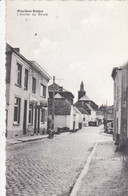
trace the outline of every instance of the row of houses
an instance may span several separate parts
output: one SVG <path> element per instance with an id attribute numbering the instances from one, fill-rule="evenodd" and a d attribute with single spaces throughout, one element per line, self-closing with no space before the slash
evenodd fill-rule
<path id="1" fill-rule="evenodd" d="M 43 68 L 34 61 L 31 61 L 25 58 L 20 52 L 20 48 L 14 48 L 7 44 L 6 51 L 6 136 L 9 138 L 20 137 L 24 135 L 42 134 L 48 130 L 50 126 L 54 124 L 54 128 L 55 132 L 66 131 L 75 131 L 82 128 L 84 126 L 98 126 L 99 122 L 103 122 L 104 114 L 103 109 L 101 114 L 99 117 L 99 108 L 97 104 L 88 97 L 84 88 L 83 81 L 80 85 L 80 89 L 78 92 L 78 101 L 74 104 L 74 95 L 69 91 L 65 89 L 61 86 L 55 83 L 48 85 L 49 82 L 52 78 Z M 53 115 L 54 117 L 54 123 L 53 120 Z"/>
<path id="2" fill-rule="evenodd" d="M 20 48 L 14 48 L 7 44 L 6 49 L 6 136 L 9 138 L 19 137 L 24 135 L 28 135 L 39 134 L 43 129 L 47 128 L 47 115 L 48 111 L 47 109 L 48 103 L 47 105 L 48 93 L 48 83 L 51 77 L 45 70 L 34 61 L 30 61 L 20 54 Z"/>
<path id="3" fill-rule="evenodd" d="M 48 115 L 49 121 L 52 121 L 52 114 L 53 110 L 52 106 L 53 98 L 53 89 L 55 93 L 54 100 L 54 106 L 55 110 L 54 117 L 54 128 L 57 133 L 58 129 L 61 129 L 61 131 L 65 131 L 70 130 L 75 131 L 81 128 L 83 127 L 81 126 L 88 126 L 89 117 L 89 113 L 83 108 L 76 105 L 78 104 L 73 104 L 74 102 L 74 95 L 70 92 L 66 90 L 62 87 L 55 83 L 49 86 L 49 91 L 48 110 Z"/>
<path id="4" fill-rule="evenodd" d="M 48 118 L 49 122 L 52 122 L 53 108 L 55 109 L 54 114 L 54 128 L 56 132 L 60 131 L 65 131 L 70 130 L 75 131 L 82 128 L 82 127 L 91 126 L 99 126 L 100 124 L 104 124 L 104 129 L 106 133 L 112 133 L 113 131 L 113 105 L 111 106 L 106 106 L 100 107 L 93 101 L 88 97 L 85 90 L 84 89 L 84 85 L 82 81 L 80 85 L 80 89 L 78 92 L 78 100 L 75 104 L 73 100 L 74 99 L 74 95 L 70 92 L 66 90 L 61 86 L 60 87 L 57 83 L 53 84 L 48 87 L 49 91 L 48 108 Z M 54 108 L 53 105 L 53 91 L 54 93 Z"/>
<path id="5" fill-rule="evenodd" d="M 128 63 L 120 67 L 115 67 L 112 72 L 112 75 L 111 75 L 114 81 L 114 132 L 113 137 L 115 141 L 115 142 L 118 146 L 118 148 L 123 150 L 126 149 L 127 149 L 128 145 Z"/>

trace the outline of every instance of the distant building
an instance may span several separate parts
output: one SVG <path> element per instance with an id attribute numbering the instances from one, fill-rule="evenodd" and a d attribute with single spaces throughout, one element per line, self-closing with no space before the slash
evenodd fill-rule
<path id="1" fill-rule="evenodd" d="M 54 99 L 54 108 L 52 107 L 53 101 L 53 84 L 49 86 L 49 96 L 48 107 L 48 111 L 49 127 L 51 123 L 52 125 L 52 120 L 53 108 L 54 110 L 54 128 L 55 132 L 59 132 L 57 131 L 61 129 L 61 131 L 65 132 L 66 131 L 74 131 L 78 129 L 78 115 L 79 111 L 73 105 L 73 103 L 74 95 L 70 92 L 66 90 L 62 87 L 55 83 L 54 86 L 54 90 L 55 94 Z"/>
<path id="2" fill-rule="evenodd" d="M 80 87 L 80 90 L 78 92 L 78 100 L 86 94 L 85 90 L 84 89 L 84 84 L 82 80 Z"/>
<path id="3" fill-rule="evenodd" d="M 55 83 L 54 86 L 55 91 L 55 95 L 58 94 L 65 98 L 72 104 L 73 104 L 74 95 L 69 91 L 65 90 L 62 86 L 59 86 L 59 85 Z M 49 97 L 51 100 L 53 97 L 53 84 L 48 87 Z"/>
<path id="4" fill-rule="evenodd" d="M 80 112 L 79 115 L 79 128 L 80 130 L 83 126 L 84 127 L 88 126 L 89 120 L 89 115 L 87 111 L 81 107 L 77 106 L 76 107 L 79 111 Z"/>
<path id="5" fill-rule="evenodd" d="M 112 72 L 112 77 L 114 81 L 114 139 L 118 145 L 119 148 L 122 149 L 128 146 L 128 62 L 126 65 L 119 67 L 114 68 Z"/>
<path id="6" fill-rule="evenodd" d="M 80 89 L 78 92 L 78 101 L 74 104 L 76 107 L 83 108 L 88 114 L 89 115 L 88 120 L 89 118 L 88 122 L 89 120 L 88 124 L 91 125 L 91 123 L 97 125 L 96 110 L 98 109 L 98 105 L 93 101 L 86 95 L 86 91 L 84 90 L 84 86 L 83 82 L 81 82 Z"/>
<path id="7" fill-rule="evenodd" d="M 51 78 L 47 72 L 34 61 L 30 61 L 20 54 L 20 48 L 14 48 L 7 44 L 6 51 L 6 134 L 8 138 L 20 137 L 21 136 L 26 135 L 41 134 L 43 129 L 47 129 L 47 108 L 48 88 L 48 83 Z"/>
<path id="8" fill-rule="evenodd" d="M 71 130 L 76 131 L 81 128 L 79 126 L 81 112 L 74 106 L 73 107 L 73 129 Z"/>
<path id="9" fill-rule="evenodd" d="M 104 126 L 105 132 L 109 133 L 109 132 L 113 133 L 113 105 L 111 106 L 107 106 L 105 107 L 104 120 Z"/>
<path id="10" fill-rule="evenodd" d="M 106 110 L 102 108 L 98 108 L 96 111 L 96 117 L 99 123 L 100 124 L 104 123 L 105 111 Z"/>
<path id="11" fill-rule="evenodd" d="M 98 105 L 93 101 L 86 95 L 86 91 L 84 90 L 84 86 L 83 82 L 81 82 L 80 89 L 78 92 L 78 101 L 79 101 L 89 104 L 94 110 L 98 108 Z"/>

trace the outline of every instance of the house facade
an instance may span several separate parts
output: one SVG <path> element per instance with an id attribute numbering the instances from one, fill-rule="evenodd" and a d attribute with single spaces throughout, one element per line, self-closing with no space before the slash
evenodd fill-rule
<path id="1" fill-rule="evenodd" d="M 80 127 L 80 125 L 79 127 L 81 113 L 77 108 L 78 107 L 73 106 L 73 126 L 71 130 L 76 131 L 81 128 Z"/>
<path id="2" fill-rule="evenodd" d="M 54 86 L 54 129 L 57 133 L 60 128 L 62 132 L 69 131 L 74 131 L 78 129 L 79 125 L 79 114 L 78 116 L 79 111 L 73 105 L 73 103 L 74 95 L 70 92 L 66 90 L 61 86 L 55 83 Z M 52 114 L 53 110 L 53 84 L 49 86 L 49 91 L 48 108 L 48 112 L 49 124 L 51 124 L 53 120 Z"/>
<path id="3" fill-rule="evenodd" d="M 22 137 L 20 136 L 26 135 L 41 134 L 43 130 L 47 128 L 47 111 L 48 87 L 48 83 L 51 78 L 49 74 L 41 67 L 34 61 L 30 61 L 20 54 L 19 48 L 14 48 L 7 44 L 6 51 L 6 132 L 7 138 Z"/>
<path id="4" fill-rule="evenodd" d="M 114 81 L 114 132 L 113 136 L 120 149 L 122 149 L 126 146 L 128 146 L 128 62 L 126 65 L 119 67 L 114 68 L 112 72 L 112 77 Z"/>
<path id="5" fill-rule="evenodd" d="M 58 94 L 57 93 L 54 99 L 54 128 L 55 132 L 58 132 L 60 128 L 62 132 L 62 129 L 66 131 L 71 129 L 71 123 L 70 125 L 72 113 L 73 112 L 72 110 L 72 106 L 70 102 L 63 97 Z M 53 100 L 49 98 L 48 105 L 48 113 L 49 125 L 49 127 L 51 122 L 52 124 L 52 114 L 53 110 L 52 103 Z"/>
<path id="6" fill-rule="evenodd" d="M 79 128 L 80 130 L 83 126 L 84 127 L 88 126 L 89 120 L 89 115 L 87 111 L 81 107 L 77 106 L 76 107 L 79 111 Z"/>
<path id="7" fill-rule="evenodd" d="M 98 108 L 96 111 L 96 116 L 99 123 L 99 124 L 103 124 L 104 122 L 105 113 L 105 109 Z"/>

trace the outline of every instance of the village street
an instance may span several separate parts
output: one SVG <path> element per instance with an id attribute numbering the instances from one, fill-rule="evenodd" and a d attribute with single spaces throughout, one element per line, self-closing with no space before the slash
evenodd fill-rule
<path id="1" fill-rule="evenodd" d="M 110 140 L 110 136 L 104 136 L 100 133 L 103 127 L 101 126 L 99 127 L 86 127 L 79 131 L 74 133 L 70 133 L 62 134 L 56 136 L 52 139 L 48 139 L 48 138 L 40 140 L 11 145 L 7 145 L 7 155 L 6 153 L 7 160 L 6 164 L 7 168 L 6 172 L 7 182 L 6 186 L 7 190 L 7 196 L 13 196 L 17 195 L 28 196 L 32 195 L 34 196 L 38 195 L 43 196 L 68 196 L 70 193 L 73 186 L 81 172 L 97 140 Z"/>

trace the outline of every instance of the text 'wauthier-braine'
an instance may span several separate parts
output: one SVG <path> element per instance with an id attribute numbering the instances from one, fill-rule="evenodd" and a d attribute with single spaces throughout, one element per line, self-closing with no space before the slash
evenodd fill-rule
<path id="1" fill-rule="evenodd" d="M 44 10 L 38 10 L 40 9 L 36 10 L 33 9 L 31 10 L 23 9 L 25 10 L 18 9 L 17 12 L 17 16 L 28 16 L 33 15 L 38 16 L 36 15 L 48 16 L 48 13 L 45 13 Z"/>
<path id="2" fill-rule="evenodd" d="M 26 12 L 30 13 L 35 12 L 45 12 L 42 10 L 36 10 L 32 9 L 34 10 L 30 10 L 24 9 L 25 10 L 18 9 L 17 12 Z"/>

